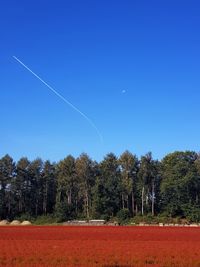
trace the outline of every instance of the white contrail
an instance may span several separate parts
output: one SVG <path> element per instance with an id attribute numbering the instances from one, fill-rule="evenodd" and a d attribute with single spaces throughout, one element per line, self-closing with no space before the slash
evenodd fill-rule
<path id="1" fill-rule="evenodd" d="M 45 85 L 55 94 L 68 105 L 82 116 L 85 118 L 96 131 L 100 139 L 101 143 L 103 143 L 103 138 L 100 132 L 96 126 L 90 118 L 82 112 L 75 106 L 71 103 L 63 96 L 57 91 L 47 83 L 35 73 L 20 60 L 15 56 L 12 57 L 17 61 L 25 68 L 37 78 Z"/>

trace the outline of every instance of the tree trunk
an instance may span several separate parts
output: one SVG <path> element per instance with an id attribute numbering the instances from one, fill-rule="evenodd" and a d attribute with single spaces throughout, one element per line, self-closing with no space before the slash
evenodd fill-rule
<path id="1" fill-rule="evenodd" d="M 144 214 L 144 186 L 142 189 L 142 217 Z"/>
<path id="2" fill-rule="evenodd" d="M 35 212 L 36 218 L 38 214 L 38 204 L 36 199 Z"/>
<path id="3" fill-rule="evenodd" d="M 129 197 L 127 193 L 126 198 L 126 207 L 129 211 Z"/>
<path id="4" fill-rule="evenodd" d="M 76 197 L 75 204 L 75 209 L 77 215 L 78 212 L 78 199 Z"/>
<path id="5" fill-rule="evenodd" d="M 138 205 L 136 204 L 135 213 L 137 216 L 138 212 Z"/>
<path id="6" fill-rule="evenodd" d="M 131 194 L 132 198 L 132 213 L 134 217 L 135 211 L 135 205 L 134 192 L 132 190 L 132 196 Z"/>
<path id="7" fill-rule="evenodd" d="M 23 212 L 22 211 L 22 192 L 20 189 L 19 200 L 19 208 L 18 206 L 19 210 L 19 213 Z"/>
<path id="8" fill-rule="evenodd" d="M 43 211 L 46 216 L 47 213 L 47 193 L 48 195 L 47 183 L 45 183 L 45 191 L 43 199 Z"/>
<path id="9" fill-rule="evenodd" d="M 197 192 L 196 195 L 196 204 L 198 204 L 199 200 Z"/>
<path id="10" fill-rule="evenodd" d="M 89 199 L 88 192 L 86 192 L 86 197 L 85 201 L 86 209 L 86 216 L 89 220 Z"/>
<path id="11" fill-rule="evenodd" d="M 122 209 L 124 209 L 124 194 L 122 192 Z"/>
<path id="12" fill-rule="evenodd" d="M 154 204 L 155 191 L 155 187 L 154 180 L 152 180 L 152 216 L 154 216 L 154 206 L 155 202 Z"/>
<path id="13" fill-rule="evenodd" d="M 148 206 L 148 202 L 149 194 L 149 189 L 147 190 L 146 199 L 146 206 Z"/>
<path id="14" fill-rule="evenodd" d="M 9 190 L 8 197 L 8 213 L 10 216 L 11 212 L 11 193 Z"/>
<path id="15" fill-rule="evenodd" d="M 71 205 L 71 193 L 72 195 L 71 191 L 71 187 L 70 189 L 67 196 L 68 200 L 68 205 Z"/>
<path id="16" fill-rule="evenodd" d="M 43 201 L 43 212 L 46 216 L 47 211 L 46 206 L 46 196 L 44 196 Z"/>

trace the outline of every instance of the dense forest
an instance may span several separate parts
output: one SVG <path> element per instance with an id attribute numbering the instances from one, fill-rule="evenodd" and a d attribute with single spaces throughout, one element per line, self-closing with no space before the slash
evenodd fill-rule
<path id="1" fill-rule="evenodd" d="M 195 152 L 188 151 L 184 152 L 176 152 L 169 154 L 159 161 L 152 158 L 152 154 L 148 153 L 140 158 L 126 150 L 119 158 L 112 153 L 107 154 L 103 160 L 98 163 L 94 161 L 86 154 L 81 154 L 77 159 L 70 155 L 56 164 L 49 161 L 43 161 L 39 158 L 31 161 L 24 157 L 16 163 L 8 154 L 0 159 L 0 219 L 13 219 L 21 216 L 32 217 L 37 217 L 43 215 L 49 215 L 54 216 L 60 221 L 82 218 L 89 219 L 89 218 L 110 219 L 125 211 L 132 217 L 139 215 L 143 216 L 150 214 L 153 216 L 163 215 L 164 216 L 186 218 L 192 221 L 200 221 L 200 155 Z"/>

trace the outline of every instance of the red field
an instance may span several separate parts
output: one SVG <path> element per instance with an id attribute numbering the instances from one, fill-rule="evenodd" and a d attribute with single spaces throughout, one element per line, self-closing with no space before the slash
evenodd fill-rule
<path id="1" fill-rule="evenodd" d="M 33 226 L 30 227 L 18 226 L 19 227 L 9 226 L 0 227 L 0 266 L 26 266 L 28 267 L 35 266 L 102 266 L 106 267 L 117 266 L 121 266 L 125 267 L 132 266 L 140 267 L 147 266 L 152 266 L 173 267 L 177 266 L 186 267 L 200 267 L 200 228 L 150 227 L 90 227 L 48 226 L 39 227 Z"/>

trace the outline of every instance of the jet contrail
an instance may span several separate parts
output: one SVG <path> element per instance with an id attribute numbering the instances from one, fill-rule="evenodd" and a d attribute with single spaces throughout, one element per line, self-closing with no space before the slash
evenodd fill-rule
<path id="1" fill-rule="evenodd" d="M 75 106 L 71 103 L 63 96 L 57 91 L 47 83 L 35 73 L 20 60 L 15 56 L 12 57 L 25 68 L 31 73 L 45 85 L 55 94 L 68 105 L 82 116 L 86 119 L 89 123 L 96 131 L 100 139 L 101 143 L 103 143 L 103 138 L 100 132 L 96 126 L 90 118 L 82 112 Z"/>

